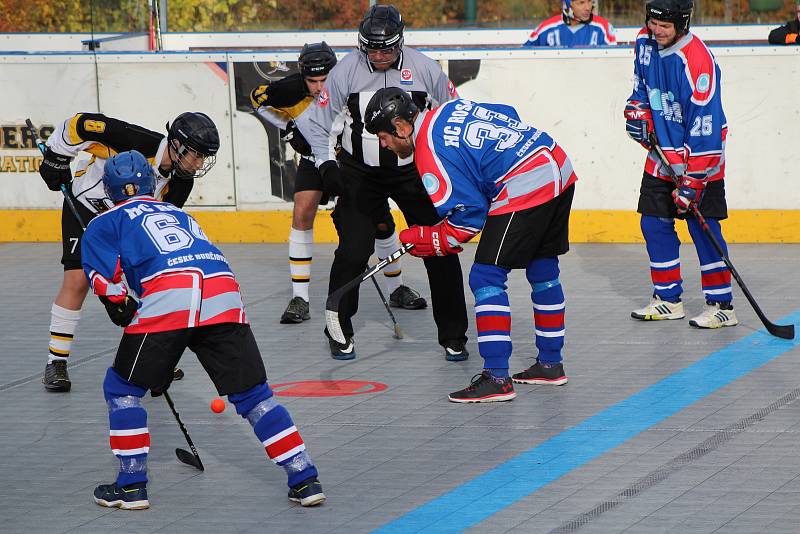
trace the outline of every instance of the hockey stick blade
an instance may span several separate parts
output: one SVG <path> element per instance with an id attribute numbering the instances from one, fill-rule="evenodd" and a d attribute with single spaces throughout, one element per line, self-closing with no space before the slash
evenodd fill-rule
<path id="1" fill-rule="evenodd" d="M 392 253 L 374 266 L 358 277 L 352 280 L 329 295 L 326 301 L 325 317 L 327 330 L 332 339 L 343 344 L 347 342 L 342 330 L 338 313 L 340 303 L 343 296 L 348 292 L 366 280 L 372 277 L 388 265 L 407 253 L 414 246 L 411 244 L 404 244 L 401 248 Z"/>
<path id="2" fill-rule="evenodd" d="M 771 322 L 763 312 L 719 242 L 712 232 L 697 205 L 692 203 L 692 212 L 697 221 L 701 226 L 705 234 L 739 286 L 747 300 L 766 329 L 771 335 L 784 339 L 794 339 L 795 333 L 795 325 L 778 325 Z M 654 133 L 649 133 L 650 144 L 656 152 L 661 163 L 677 187 L 679 183 L 679 179 L 669 163 Z"/>
<path id="3" fill-rule="evenodd" d="M 196 456 L 184 449 L 176 448 L 175 452 L 178 460 L 183 463 L 191 466 L 201 471 L 204 471 L 204 467 L 198 456 Z"/>

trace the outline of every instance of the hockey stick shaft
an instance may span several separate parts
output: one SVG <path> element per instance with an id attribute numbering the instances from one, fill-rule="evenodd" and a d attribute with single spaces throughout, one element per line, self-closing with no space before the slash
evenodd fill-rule
<path id="1" fill-rule="evenodd" d="M 718 240 L 711 230 L 696 203 L 692 203 L 691 209 L 693 215 L 702 228 L 704 232 L 738 284 L 749 303 L 762 323 L 770 334 L 785 339 L 793 339 L 795 334 L 794 325 L 778 325 L 773 323 L 767 318 L 754 298 Z M 662 165 L 667 171 L 676 186 L 679 186 L 679 179 L 669 163 L 654 134 L 652 132 L 649 137 L 650 143 L 656 152 Z"/>
<path id="2" fill-rule="evenodd" d="M 401 248 L 392 253 L 364 273 L 337 289 L 329 295 L 326 301 L 326 324 L 330 337 L 340 343 L 346 343 L 347 341 L 342 331 L 338 315 L 339 305 L 343 296 L 366 280 L 372 277 L 384 268 L 408 252 L 414 246 L 411 244 L 404 244 Z"/>
<path id="3" fill-rule="evenodd" d="M 197 463 L 192 465 L 202 471 L 204 471 L 204 467 L 200 459 L 199 455 L 193 442 L 176 409 L 171 397 L 167 391 L 163 391 L 163 395 L 187 442 Z M 179 459 L 183 460 L 179 454 Z"/>
<path id="4" fill-rule="evenodd" d="M 86 226 L 75 206 L 71 193 L 67 189 L 65 184 L 61 184 L 60 189 L 70 210 L 84 231 L 86 230 Z M 26 124 L 33 136 L 40 152 L 44 155 L 46 150 L 46 146 L 39 136 L 38 134 L 38 130 L 29 118 L 26 120 Z"/>
<path id="5" fill-rule="evenodd" d="M 402 339 L 403 335 L 402 331 L 393 313 L 390 308 L 390 306 L 385 297 L 383 292 L 380 287 L 375 277 L 371 278 L 376 289 L 385 308 L 388 313 L 393 324 L 394 332 L 394 337 L 397 339 Z"/>

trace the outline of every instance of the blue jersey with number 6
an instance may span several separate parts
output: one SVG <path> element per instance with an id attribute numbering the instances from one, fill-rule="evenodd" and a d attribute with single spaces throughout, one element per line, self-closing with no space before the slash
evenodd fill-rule
<path id="1" fill-rule="evenodd" d="M 81 253 L 84 270 L 95 294 L 117 298 L 132 289 L 141 299 L 139 310 L 130 325 L 125 329 L 125 333 L 141 333 L 165 331 L 226 322 L 242 323 L 246 322 L 239 286 L 222 252 L 210 242 L 195 219 L 177 206 L 148 197 L 134 197 L 99 215 L 90 222 L 82 239 Z M 123 273 L 127 287 L 122 280 Z"/>
<path id="2" fill-rule="evenodd" d="M 727 124 L 721 101 L 720 70 L 711 52 L 701 40 L 690 32 L 668 48 L 660 48 L 644 28 L 638 35 L 635 48 L 634 89 L 628 100 L 650 103 L 657 139 L 672 167 L 679 176 L 686 174 L 696 178 L 712 181 L 723 179 L 725 167 L 724 152 Z M 671 181 L 669 174 L 659 166 L 657 153 L 650 152 L 645 165 L 645 171 L 667 181 Z"/>

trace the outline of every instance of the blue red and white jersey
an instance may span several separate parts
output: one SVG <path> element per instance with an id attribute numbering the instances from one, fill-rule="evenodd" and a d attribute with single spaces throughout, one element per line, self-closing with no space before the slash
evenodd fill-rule
<path id="1" fill-rule="evenodd" d="M 140 307 L 125 332 L 134 334 L 166 331 L 220 323 L 247 323 L 238 283 L 222 252 L 209 241 L 194 218 L 172 204 L 142 196 L 120 203 L 91 220 L 82 239 L 81 252 L 83 267 L 94 293 L 118 301 L 131 289 L 140 297 Z M 123 273 L 127 286 L 122 280 Z"/>
<path id="2" fill-rule="evenodd" d="M 513 107 L 500 104 L 478 103 L 459 98 L 419 115 L 415 124 L 415 163 L 428 193 L 437 211 L 460 242 L 467 242 L 483 228 L 487 216 L 504 214 L 523 210 L 549 202 L 577 180 L 571 162 L 561 147 L 545 132 L 523 122 Z"/>
<path id="3" fill-rule="evenodd" d="M 713 55 L 703 42 L 690 32 L 670 47 L 661 49 L 645 28 L 638 34 L 635 47 L 634 89 L 628 101 L 648 102 L 652 111 L 656 137 L 677 176 L 687 174 L 695 178 L 712 181 L 724 179 L 725 167 L 724 151 L 727 132 L 727 122 L 722 108 L 720 84 L 721 73 Z M 671 181 L 669 174 L 660 167 L 657 153 L 650 152 L 645 163 L 645 171 L 667 181 Z"/>
<path id="4" fill-rule="evenodd" d="M 606 18 L 594 15 L 591 22 L 585 24 L 581 23 L 570 26 L 564 22 L 563 15 L 559 14 L 543 21 L 533 31 L 523 46 L 536 47 L 584 47 L 616 45 L 615 29 Z"/>

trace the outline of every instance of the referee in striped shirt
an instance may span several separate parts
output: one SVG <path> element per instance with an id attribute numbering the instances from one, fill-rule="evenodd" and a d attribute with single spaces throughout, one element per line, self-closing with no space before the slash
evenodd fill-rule
<path id="1" fill-rule="evenodd" d="M 297 127 L 310 144 L 327 188 L 339 189 L 341 193 L 332 216 L 340 240 L 331 269 L 329 287 L 331 293 L 364 272 L 373 250 L 376 219 L 386 198 L 391 198 L 398 205 L 409 225 L 430 225 L 438 222 L 439 218 L 411 158 L 400 158 L 387 149 L 381 148 L 377 137 L 367 132 L 364 126 L 363 114 L 370 99 L 379 88 L 399 87 L 409 92 L 420 109 L 434 107 L 458 96 L 454 87 L 437 63 L 416 50 L 403 46 L 403 22 L 397 9 L 390 5 L 374 5 L 359 26 L 359 48 L 343 57 L 330 72 L 324 86 L 315 103 L 296 120 Z M 433 314 L 438 330 L 438 342 L 445 350 L 445 358 L 450 361 L 467 360 L 466 340 L 467 318 L 462 274 L 458 256 L 431 257 L 424 259 L 430 285 Z M 352 319 L 358 309 L 358 287 L 341 299 L 339 310 L 340 321 L 347 341 L 343 345 L 329 338 L 332 358 L 351 359 L 355 356 Z M 338 162 L 336 148 L 339 143 Z"/>

